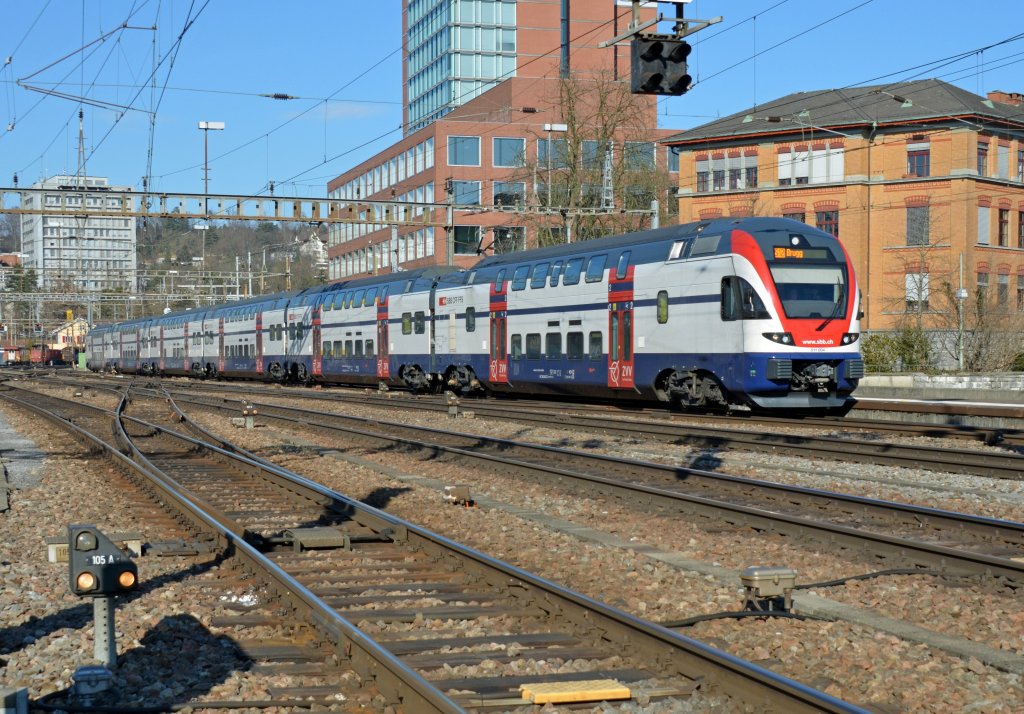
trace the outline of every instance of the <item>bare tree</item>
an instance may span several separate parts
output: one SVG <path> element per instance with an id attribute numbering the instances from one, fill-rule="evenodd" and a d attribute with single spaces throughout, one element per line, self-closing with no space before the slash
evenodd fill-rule
<path id="1" fill-rule="evenodd" d="M 527 184 L 530 203 L 555 212 L 531 213 L 527 220 L 535 228 L 540 245 L 578 240 L 643 229 L 651 226 L 650 203 L 657 198 L 666 214 L 670 214 L 666 198 L 673 183 L 666 169 L 656 166 L 656 145 L 652 138 L 655 126 L 650 108 L 651 97 L 630 94 L 628 83 L 611 79 L 606 76 L 576 76 L 560 79 L 557 84 L 558 98 L 552 98 L 552 104 L 561 107 L 564 131 L 536 134 L 539 148 L 537 161 L 524 161 L 517 180 Z"/>

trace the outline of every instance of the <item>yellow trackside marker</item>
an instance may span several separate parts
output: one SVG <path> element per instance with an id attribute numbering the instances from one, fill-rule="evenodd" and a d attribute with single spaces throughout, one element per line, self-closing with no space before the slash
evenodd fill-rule
<path id="1" fill-rule="evenodd" d="M 525 684 L 520 686 L 523 698 L 537 704 L 622 700 L 632 698 L 629 688 L 614 680 L 608 679 L 562 682 L 538 683 Z"/>

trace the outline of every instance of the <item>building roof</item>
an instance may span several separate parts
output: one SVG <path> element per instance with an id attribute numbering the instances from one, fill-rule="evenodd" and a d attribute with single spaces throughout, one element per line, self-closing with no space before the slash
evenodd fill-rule
<path id="1" fill-rule="evenodd" d="M 971 118 L 988 128 L 1024 129 L 1024 108 L 987 99 L 937 79 L 928 79 L 871 86 L 798 92 L 755 106 L 664 139 L 663 143 L 678 144 L 808 130 L 822 127 L 835 129 L 850 128 L 866 128 L 888 124 L 923 124 L 941 121 L 972 124 Z"/>

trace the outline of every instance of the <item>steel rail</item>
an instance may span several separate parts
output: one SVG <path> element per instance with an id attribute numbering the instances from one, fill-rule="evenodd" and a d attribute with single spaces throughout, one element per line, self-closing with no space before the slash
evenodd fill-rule
<path id="1" fill-rule="evenodd" d="M 920 567 L 935 568 L 951 574 L 999 577 L 1024 582 L 1024 563 L 1015 560 L 908 539 L 724 501 L 595 475 L 613 468 L 625 473 L 654 473 L 674 480 L 701 481 L 717 486 L 724 485 L 746 495 L 758 489 L 775 494 L 777 500 L 791 504 L 795 498 L 818 508 L 841 503 L 845 513 L 870 510 L 878 514 L 898 514 L 903 522 L 920 527 L 928 526 L 957 532 L 972 531 L 984 540 L 1005 542 L 1015 546 L 1024 545 L 1024 524 L 1020 523 L 862 497 L 697 470 L 601 455 L 577 454 L 566 449 L 435 429 L 261 403 L 255 404 L 261 417 L 280 419 L 300 426 L 332 429 L 388 445 L 400 444 L 409 449 L 428 449 L 483 463 L 502 471 L 512 468 L 542 476 L 555 476 L 602 486 L 620 496 L 633 499 L 640 497 L 687 509 L 712 518 L 738 519 L 741 523 L 790 535 L 797 535 L 864 550 L 866 543 L 873 552 L 880 552 Z M 550 455 L 591 464 L 585 472 L 550 466 Z M 506 455 L 512 448 L 540 455 L 530 459 L 511 459 Z M 370 430 L 375 425 L 404 431 L 408 436 L 389 435 Z M 238 408 L 210 403 L 200 398 L 180 400 L 232 411 Z M 324 417 L 357 423 L 355 427 L 335 426 L 322 422 Z M 480 449 L 487 444 L 494 453 L 485 453 Z M 452 446 L 452 440 L 463 442 Z"/>
<path id="2" fill-rule="evenodd" d="M 385 523 L 408 538 L 417 538 L 477 563 L 485 568 L 499 572 L 505 577 L 526 583 L 544 593 L 543 599 L 558 612 L 570 603 L 591 613 L 592 625 L 602 631 L 604 639 L 621 640 L 622 651 L 628 651 L 637 643 L 633 641 L 637 635 L 656 649 L 664 648 L 659 659 L 679 674 L 692 679 L 705 679 L 731 694 L 740 691 L 743 698 L 751 701 L 794 708 L 785 711 L 862 711 L 856 707 L 775 673 L 648 621 L 641 619 L 463 545 L 343 495 L 270 462 L 252 459 L 235 449 L 229 450 L 148 422 L 128 418 L 146 429 L 154 429 L 199 448 L 203 448 L 244 467 L 261 469 L 288 483 L 293 490 L 297 487 L 310 490 L 315 498 L 326 499 L 361 520 Z"/>
<path id="3" fill-rule="evenodd" d="M 282 568 L 245 541 L 222 512 L 181 489 L 138 450 L 123 428 L 123 420 L 128 419 L 155 429 L 161 428 L 126 417 L 123 413 L 129 399 L 126 393 L 114 416 L 114 437 L 117 444 L 109 444 L 67 420 L 31 403 L 1 392 L 0 396 L 34 412 L 75 433 L 114 458 L 117 463 L 144 478 L 148 485 L 174 504 L 176 509 L 204 532 L 215 534 L 225 556 L 238 558 L 249 572 L 267 578 L 273 590 L 286 595 L 305 609 L 309 619 L 328 639 L 341 659 L 349 662 L 354 670 L 375 681 L 383 693 L 390 693 L 394 702 L 403 702 L 411 712 L 435 712 L 447 714 L 457 714 L 464 710 L 420 675 L 345 619 Z"/>

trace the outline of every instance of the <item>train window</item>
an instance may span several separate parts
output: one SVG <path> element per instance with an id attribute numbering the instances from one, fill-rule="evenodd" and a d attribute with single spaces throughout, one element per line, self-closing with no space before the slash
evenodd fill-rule
<path id="1" fill-rule="evenodd" d="M 472 270 L 466 275 L 465 285 L 473 285 L 475 281 L 476 270 Z"/>
<path id="2" fill-rule="evenodd" d="M 383 286 L 381 290 L 379 298 L 379 304 L 382 305 L 386 302 L 388 294 L 388 286 Z"/>
<path id="3" fill-rule="evenodd" d="M 588 260 L 585 275 L 585 279 L 587 283 L 600 282 L 603 278 L 605 266 L 607 258 L 607 254 L 601 254 L 592 257 Z"/>
<path id="4" fill-rule="evenodd" d="M 668 260 L 678 260 L 684 258 L 686 255 L 686 248 L 692 243 L 692 239 L 685 239 L 674 242 L 671 248 Z"/>
<path id="5" fill-rule="evenodd" d="M 507 358 L 506 344 L 507 330 L 507 325 L 504 319 L 500 321 L 499 330 L 499 344 L 500 358 L 505 359 Z"/>
<path id="6" fill-rule="evenodd" d="M 770 319 L 770 316 L 763 302 L 752 285 L 744 279 L 737 277 L 740 294 L 740 311 L 742 319 Z"/>
<path id="7" fill-rule="evenodd" d="M 376 297 L 377 289 L 375 288 L 371 288 L 367 290 L 365 298 L 365 304 L 368 306 L 374 306 Z"/>
<path id="8" fill-rule="evenodd" d="M 514 272 L 511 286 L 512 290 L 517 291 L 525 289 L 528 275 L 530 270 L 530 266 L 519 266 Z"/>
<path id="9" fill-rule="evenodd" d="M 332 343 L 329 341 L 325 341 L 322 346 L 321 350 L 321 354 L 324 359 L 328 359 L 332 358 Z"/>
<path id="10" fill-rule="evenodd" d="M 364 305 L 363 298 L 364 300 L 365 290 L 361 289 L 356 291 L 353 300 L 353 307 L 359 308 Z"/>
<path id="11" fill-rule="evenodd" d="M 538 333 L 528 333 L 526 336 L 526 355 L 527 359 L 540 359 L 541 355 L 541 335 Z"/>
<path id="12" fill-rule="evenodd" d="M 333 342 L 333 348 L 332 353 L 335 358 L 339 358 L 344 356 L 343 343 L 340 339 Z"/>
<path id="13" fill-rule="evenodd" d="M 632 311 L 624 311 L 622 323 L 622 359 L 628 362 L 632 359 Z"/>
<path id="14" fill-rule="evenodd" d="M 425 313 L 422 311 L 417 311 L 414 316 L 414 328 L 416 334 L 424 334 L 425 330 Z"/>
<path id="15" fill-rule="evenodd" d="M 301 341 L 304 336 L 304 325 L 300 323 L 296 323 L 295 338 L 297 341 Z"/>
<path id="16" fill-rule="evenodd" d="M 689 254 L 690 258 L 701 256 L 714 254 L 717 250 L 721 237 L 720 235 L 702 235 L 695 239 Z"/>
<path id="17" fill-rule="evenodd" d="M 347 356 L 353 356 L 353 340 L 345 340 L 344 346 L 344 350 L 343 354 Z"/>
<path id="18" fill-rule="evenodd" d="M 294 323 L 290 323 L 288 326 L 288 340 L 296 340 L 296 327 Z"/>
<path id="19" fill-rule="evenodd" d="M 561 359 L 562 355 L 562 339 L 561 334 L 557 332 L 545 334 L 545 356 L 550 359 Z"/>
<path id="20" fill-rule="evenodd" d="M 476 316 L 475 307 L 468 307 L 465 316 L 465 326 L 466 332 L 475 332 Z"/>
<path id="21" fill-rule="evenodd" d="M 620 352 L 619 333 L 620 329 L 619 316 L 619 312 L 612 312 L 610 318 L 609 349 L 610 355 L 610 359 L 614 361 L 621 359 Z"/>
<path id="22" fill-rule="evenodd" d="M 600 360 L 603 354 L 602 345 L 602 333 L 599 331 L 592 331 L 589 335 L 589 355 L 592 360 Z"/>
<path id="23" fill-rule="evenodd" d="M 414 284 L 414 281 L 410 279 L 406 281 L 403 292 L 407 293 L 411 292 L 412 289 Z"/>
<path id="24" fill-rule="evenodd" d="M 499 272 L 497 277 L 495 281 L 496 285 L 500 288 L 505 281 L 506 275 L 506 269 L 501 269 Z"/>
<path id="25" fill-rule="evenodd" d="M 365 341 L 365 356 L 374 356 L 374 342 L 371 338 Z"/>
<path id="26" fill-rule="evenodd" d="M 513 334 L 511 337 L 511 357 L 516 360 L 522 356 L 522 336 L 519 334 Z"/>
<path id="27" fill-rule="evenodd" d="M 722 321 L 734 321 L 738 317 L 736 288 L 735 287 L 736 276 L 728 276 L 721 279 L 721 296 L 720 315 Z"/>
<path id="28" fill-rule="evenodd" d="M 340 309 L 343 307 L 345 294 L 340 292 L 334 299 L 333 304 L 334 309 Z"/>
<path id="29" fill-rule="evenodd" d="M 402 314 L 402 334 L 407 335 L 412 334 L 412 317 L 411 313 L 407 312 Z"/>
<path id="30" fill-rule="evenodd" d="M 669 301 L 667 291 L 658 291 L 657 298 L 657 320 L 658 324 L 665 324 L 668 322 L 669 312 Z"/>
<path id="31" fill-rule="evenodd" d="M 584 333 L 579 331 L 567 333 L 567 357 L 570 359 L 582 359 L 584 355 Z"/>
<path id="32" fill-rule="evenodd" d="M 577 257 L 569 260 L 566 264 L 563 276 L 563 285 L 573 285 L 578 284 L 583 264 L 583 257 Z"/>
<path id="33" fill-rule="evenodd" d="M 549 285 L 554 288 L 558 288 L 558 276 L 562 271 L 562 261 L 556 260 L 554 265 L 551 266 L 551 281 Z"/>
<path id="34" fill-rule="evenodd" d="M 545 286 L 547 280 L 548 270 L 550 265 L 547 261 L 534 266 L 531 277 L 530 285 L 532 290 L 542 288 Z"/>
<path id="35" fill-rule="evenodd" d="M 363 357 L 363 344 L 362 340 L 354 340 L 354 351 L 353 356 L 358 357 Z"/>
<path id="36" fill-rule="evenodd" d="M 627 250 L 620 254 L 617 265 L 616 274 L 616 278 L 620 280 L 626 278 L 631 255 L 631 251 Z"/>

